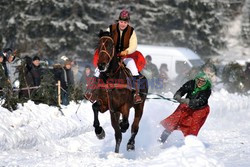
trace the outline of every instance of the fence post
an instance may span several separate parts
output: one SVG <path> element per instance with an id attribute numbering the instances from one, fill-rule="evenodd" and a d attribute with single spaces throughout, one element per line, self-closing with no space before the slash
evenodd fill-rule
<path id="1" fill-rule="evenodd" d="M 62 105 L 61 104 L 61 83 L 59 79 L 58 81 L 58 85 L 57 83 L 58 87 L 58 106 Z"/>

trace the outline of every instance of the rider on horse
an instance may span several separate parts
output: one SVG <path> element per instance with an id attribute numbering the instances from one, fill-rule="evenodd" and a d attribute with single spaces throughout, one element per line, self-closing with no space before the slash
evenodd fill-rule
<path id="1" fill-rule="evenodd" d="M 129 25 L 130 17 L 130 13 L 126 10 L 122 10 L 119 16 L 118 23 L 110 25 L 108 29 L 106 30 L 110 32 L 114 42 L 116 53 L 122 57 L 123 61 L 128 69 L 132 72 L 133 79 L 135 82 L 134 86 L 136 91 L 134 97 L 134 103 L 137 104 L 142 102 L 142 100 L 139 94 L 139 88 L 140 90 L 139 83 L 140 83 L 139 78 L 139 73 L 137 67 L 133 58 L 128 58 L 127 56 L 135 52 L 137 48 L 137 37 L 134 28 Z M 97 70 L 95 74 L 96 77 L 99 77 L 99 71 Z"/>
<path id="2" fill-rule="evenodd" d="M 129 127 L 129 113 L 131 108 L 134 107 L 134 119 L 131 128 L 131 136 L 128 141 L 127 146 L 127 150 L 135 150 L 135 138 L 139 129 L 139 123 L 143 114 L 143 110 L 148 90 L 147 80 L 145 76 L 140 76 L 140 77 L 144 82 L 139 85 L 139 73 L 138 71 L 142 70 L 145 64 L 145 60 L 142 54 L 138 51 L 136 51 L 137 45 L 137 38 L 134 29 L 128 25 L 129 21 L 129 13 L 124 9 L 120 14 L 119 19 L 117 24 L 110 25 L 108 32 L 99 31 L 99 42 L 93 59 L 93 63 L 96 68 L 95 76 L 88 85 L 85 95 L 86 99 L 93 103 L 92 107 L 94 114 L 94 121 L 93 125 L 95 129 L 95 133 L 98 139 L 103 139 L 105 136 L 105 132 L 100 123 L 98 115 L 99 113 L 103 113 L 109 110 L 111 118 L 111 124 L 115 133 L 115 142 L 116 140 L 115 152 L 119 154 L 119 149 L 122 139 L 122 133 L 125 133 Z M 131 84 L 129 83 L 128 77 L 132 77 L 132 75 L 136 82 L 132 84 L 136 91 L 131 91 Z M 139 94 L 139 88 L 141 92 L 141 97 Z M 126 65 L 127 69 L 125 68 L 124 64 Z M 123 63 L 120 63 L 122 59 Z"/>

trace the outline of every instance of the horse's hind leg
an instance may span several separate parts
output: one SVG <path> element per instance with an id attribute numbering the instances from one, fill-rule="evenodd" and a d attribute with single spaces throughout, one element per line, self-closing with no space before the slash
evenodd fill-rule
<path id="1" fill-rule="evenodd" d="M 135 148 L 135 138 L 138 132 L 139 128 L 139 123 L 141 119 L 143 113 L 143 109 L 144 103 L 141 103 L 135 106 L 135 115 L 133 123 L 131 129 L 131 136 L 127 144 L 127 148 L 128 152 L 130 150 L 134 150 Z"/>
<path id="2" fill-rule="evenodd" d="M 92 107 L 94 114 L 94 122 L 93 127 L 94 125 L 96 135 L 98 139 L 104 139 L 105 137 L 105 132 L 101 126 L 100 125 L 99 118 L 98 120 L 98 115 L 101 105 L 99 102 L 95 102 L 92 106 Z"/>
<path id="3" fill-rule="evenodd" d="M 116 139 L 115 153 L 119 153 L 120 144 L 122 140 L 122 134 L 120 129 L 119 122 L 120 113 L 118 112 L 111 112 L 111 123 L 113 128 L 115 132 L 115 141 Z"/>

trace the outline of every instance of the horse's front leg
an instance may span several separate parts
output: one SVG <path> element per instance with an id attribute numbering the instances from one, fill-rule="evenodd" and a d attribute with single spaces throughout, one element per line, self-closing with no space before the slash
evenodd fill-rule
<path id="1" fill-rule="evenodd" d="M 126 117 L 122 119 L 119 125 L 120 125 L 121 132 L 124 133 L 126 132 L 129 127 L 129 122 L 127 117 Z"/>
<path id="2" fill-rule="evenodd" d="M 138 130 L 136 132 L 132 132 L 131 135 L 131 136 L 127 144 L 127 151 L 134 150 L 135 150 L 135 138 L 137 134 Z"/>
<path id="3" fill-rule="evenodd" d="M 120 109 L 120 110 L 122 114 L 122 120 L 120 122 L 120 128 L 122 133 L 125 133 L 129 127 L 129 123 L 128 119 L 129 113 L 129 108 L 127 104 L 123 105 Z"/>
<path id="4" fill-rule="evenodd" d="M 96 102 L 92 105 L 92 107 L 94 114 L 94 120 L 93 127 L 94 125 L 96 135 L 99 140 L 100 138 L 100 140 L 105 138 L 105 132 L 101 126 L 100 125 L 99 119 L 98 118 L 98 114 L 100 110 L 101 105 L 98 101 Z"/>
<path id="5" fill-rule="evenodd" d="M 115 141 L 116 139 L 115 153 L 119 153 L 119 150 L 122 139 L 122 134 L 120 129 L 119 122 L 120 113 L 118 112 L 110 112 L 111 114 L 111 123 L 113 128 L 115 132 Z"/>
<path id="6" fill-rule="evenodd" d="M 143 109 L 144 103 L 141 103 L 135 106 L 135 115 L 133 123 L 131 129 L 131 136 L 127 144 L 127 149 L 128 151 L 133 150 L 135 150 L 135 138 L 138 132 L 139 128 L 139 123 L 141 119 L 143 113 Z"/>

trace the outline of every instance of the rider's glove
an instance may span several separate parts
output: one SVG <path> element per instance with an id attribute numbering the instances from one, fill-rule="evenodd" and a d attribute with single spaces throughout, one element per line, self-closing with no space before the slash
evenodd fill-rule
<path id="1" fill-rule="evenodd" d="M 128 51 L 126 50 L 123 51 L 119 54 L 122 56 L 127 56 L 128 55 Z"/>

